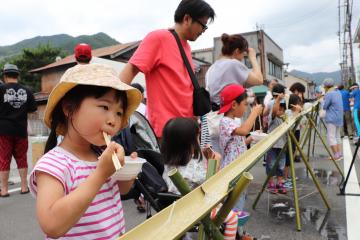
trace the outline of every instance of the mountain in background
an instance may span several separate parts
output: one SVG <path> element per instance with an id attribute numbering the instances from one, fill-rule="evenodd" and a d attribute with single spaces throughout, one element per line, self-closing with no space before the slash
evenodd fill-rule
<path id="1" fill-rule="evenodd" d="M 12 45 L 6 46 L 0 46 L 0 60 L 6 58 L 21 54 L 22 49 L 27 48 L 35 48 L 40 45 L 44 45 L 48 44 L 54 47 L 61 48 L 66 56 L 67 55 L 73 53 L 74 46 L 78 43 L 87 43 L 91 45 L 93 49 L 114 45 L 120 43 L 111 37 L 104 33 L 101 32 L 93 35 L 82 35 L 75 37 L 65 34 L 61 34 L 49 36 L 39 36 L 29 39 L 24 40 Z"/>
<path id="2" fill-rule="evenodd" d="M 290 70 L 290 74 L 298 77 L 306 79 L 311 80 L 318 86 L 322 84 L 323 80 L 326 78 L 333 78 L 336 84 L 340 84 L 341 82 L 341 72 L 340 70 L 332 72 L 325 72 L 309 73 L 296 70 L 292 70 L 291 72 Z"/>

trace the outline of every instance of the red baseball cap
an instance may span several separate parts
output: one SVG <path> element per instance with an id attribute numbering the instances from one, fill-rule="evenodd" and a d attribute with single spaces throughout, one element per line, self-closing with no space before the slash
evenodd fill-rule
<path id="1" fill-rule="evenodd" d="M 84 60 L 88 60 L 92 58 L 92 54 L 91 52 L 92 50 L 90 45 L 85 43 L 80 43 L 76 45 L 74 50 L 75 58 L 77 59 Z"/>
<path id="2" fill-rule="evenodd" d="M 220 107 L 219 114 L 228 112 L 230 110 L 232 103 L 236 98 L 245 93 L 245 87 L 244 89 L 241 85 L 235 84 L 230 84 L 232 85 L 228 85 L 221 91 L 220 96 Z"/>

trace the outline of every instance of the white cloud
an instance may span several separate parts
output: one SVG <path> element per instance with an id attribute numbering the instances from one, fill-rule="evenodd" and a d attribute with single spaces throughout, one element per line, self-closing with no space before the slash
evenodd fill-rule
<path id="1" fill-rule="evenodd" d="M 337 1 L 331 0 L 320 0 L 316 1 L 304 0 L 273 0 L 269 1 L 257 0 L 248 1 L 230 0 L 223 1 L 215 0 L 208 0 L 209 4 L 214 8 L 217 15 L 215 22 L 209 25 L 209 30 L 195 42 L 191 44 L 193 49 L 209 47 L 213 46 L 213 38 L 224 33 L 239 33 L 255 30 L 256 23 L 263 24 L 268 35 L 284 49 L 285 61 L 290 62 L 292 67 L 307 71 L 335 70 L 339 69 L 338 62 L 339 55 L 338 46 L 331 39 L 336 38 L 337 26 Z M 173 26 L 173 15 L 179 1 L 159 0 L 150 1 L 144 0 L 121 1 L 117 0 L 71 0 L 53 1 L 33 0 L 29 1 L 13 0 L 2 2 L 0 10 L 1 35 L 0 46 L 9 45 L 25 39 L 40 35 L 51 35 L 65 33 L 74 36 L 104 32 L 121 42 L 127 42 L 141 39 L 150 31 L 160 28 L 165 28 Z M 355 23 L 359 17 L 360 12 L 355 2 L 353 17 Z M 309 61 L 303 51 L 313 54 L 314 61 Z"/>
<path id="2" fill-rule="evenodd" d="M 339 53 L 338 38 L 329 38 L 324 40 L 320 41 L 307 45 L 293 45 L 288 48 L 284 49 L 285 54 L 285 58 L 290 64 L 288 69 L 296 69 L 309 72 L 323 72 L 334 71 L 334 69 L 339 69 L 339 64 L 340 60 L 339 57 Z"/>

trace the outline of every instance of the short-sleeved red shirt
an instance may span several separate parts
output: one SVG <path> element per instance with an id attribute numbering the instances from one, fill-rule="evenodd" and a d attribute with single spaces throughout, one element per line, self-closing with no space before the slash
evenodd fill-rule
<path id="1" fill-rule="evenodd" d="M 147 116 L 157 136 L 161 137 L 163 128 L 168 120 L 175 117 L 193 117 L 193 86 L 190 78 L 181 56 L 178 46 L 174 37 L 168 30 L 163 29 L 151 32 L 145 37 L 134 54 L 129 61 L 132 64 L 145 74 L 146 81 L 147 101 Z M 192 62 L 191 49 L 187 41 L 181 40 L 184 49 L 190 63 L 193 66 Z"/>

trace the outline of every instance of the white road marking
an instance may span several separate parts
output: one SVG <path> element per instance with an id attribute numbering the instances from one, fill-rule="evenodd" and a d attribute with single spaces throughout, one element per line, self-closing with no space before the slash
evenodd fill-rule
<path id="1" fill-rule="evenodd" d="M 346 203 L 346 210 L 347 230 L 347 234 L 348 240 L 360 240 L 360 230 L 359 232 L 360 220 L 359 216 L 360 210 L 360 196 L 355 196 L 345 195 Z M 346 188 L 346 193 L 353 194 L 360 194 L 360 189 L 355 167 L 354 165 L 351 172 Z M 345 175 L 348 171 L 352 160 L 352 153 L 350 145 L 348 138 L 343 138 L 344 168 Z M 359 159 L 354 160 L 358 161 Z"/>
<path id="2" fill-rule="evenodd" d="M 17 187 L 19 188 L 10 189 L 9 188 L 8 193 L 11 193 L 21 191 L 21 187 Z"/>

